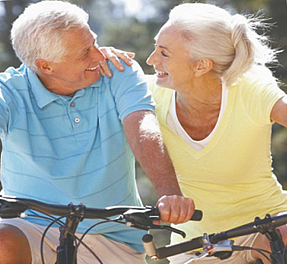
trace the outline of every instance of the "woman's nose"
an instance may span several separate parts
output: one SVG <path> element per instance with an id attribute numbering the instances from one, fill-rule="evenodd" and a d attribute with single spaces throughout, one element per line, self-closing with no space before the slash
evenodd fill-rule
<path id="1" fill-rule="evenodd" d="M 153 51 L 149 56 L 146 61 L 147 64 L 151 66 L 155 64 L 155 51 Z"/>

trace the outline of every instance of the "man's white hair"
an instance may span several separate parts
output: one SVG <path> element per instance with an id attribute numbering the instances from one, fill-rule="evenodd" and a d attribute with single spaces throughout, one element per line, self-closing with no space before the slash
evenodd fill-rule
<path id="1" fill-rule="evenodd" d="M 24 64 L 34 72 L 36 72 L 37 68 L 35 64 L 36 59 L 41 59 L 50 60 L 56 62 L 60 61 L 62 57 L 66 54 L 66 49 L 62 42 L 62 33 L 73 28 L 83 28 L 88 26 L 88 15 L 84 10 L 73 4 L 62 1 L 42 1 L 28 6 L 21 15 L 17 18 L 13 24 L 11 32 L 11 37 L 12 45 L 17 56 Z"/>

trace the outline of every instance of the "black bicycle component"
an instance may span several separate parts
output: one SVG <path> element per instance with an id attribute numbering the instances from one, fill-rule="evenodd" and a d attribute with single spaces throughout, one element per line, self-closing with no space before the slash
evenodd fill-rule
<path id="1" fill-rule="evenodd" d="M 59 240 L 60 244 L 57 248 L 57 262 L 54 264 L 76 264 L 77 262 L 76 254 L 75 249 L 75 242 L 72 235 L 70 234 L 64 235 L 62 234 L 66 232 L 65 227 L 61 227 L 59 228 L 60 232 L 60 238 Z"/>
<path id="2" fill-rule="evenodd" d="M 160 213 L 157 207 L 146 206 L 146 210 L 137 210 L 133 209 L 129 210 L 123 214 L 123 216 L 129 226 L 144 230 L 157 229 L 162 229 L 179 234 L 183 237 L 185 238 L 186 234 L 182 231 L 175 228 L 171 227 L 168 225 L 157 225 L 153 224 L 154 219 L 155 220 L 159 221 L 160 219 Z M 202 215 L 203 215 L 202 211 L 198 210 L 195 210 L 195 212 L 192 217 L 191 220 L 193 220 L 198 221 L 202 219 Z"/>
<path id="3" fill-rule="evenodd" d="M 13 218 L 20 217 L 22 213 L 28 209 L 28 205 L 15 200 L 16 199 L 1 199 L 0 202 L 0 217 L 3 218 Z"/>
<path id="4" fill-rule="evenodd" d="M 132 206 L 114 206 L 103 208 L 85 208 L 83 213 L 81 209 L 82 205 L 73 205 L 74 209 L 73 211 L 69 206 L 64 205 L 50 204 L 38 201 L 31 199 L 22 198 L 18 198 L 10 196 L 0 196 L 0 217 L 5 218 L 11 218 L 18 217 L 27 210 L 35 210 L 48 215 L 63 216 L 67 217 L 69 216 L 74 216 L 82 213 L 84 218 L 91 219 L 102 219 L 122 214 L 128 210 L 133 209 L 144 210 L 144 207 Z M 13 213 L 15 209 L 16 213 Z"/>
<path id="5" fill-rule="evenodd" d="M 85 213 L 85 208 L 86 208 L 83 204 L 79 204 L 81 205 L 75 207 L 71 202 L 68 206 L 70 209 L 70 213 L 66 220 L 65 226 L 63 226 L 59 227 L 60 233 L 60 244 L 57 248 L 57 260 L 56 264 L 58 263 L 69 264 L 77 264 L 76 249 L 75 240 L 74 240 L 72 235 L 70 235 L 75 233 L 79 223 L 80 222 L 84 219 Z"/>
<path id="6" fill-rule="evenodd" d="M 279 263 L 277 262 L 278 258 L 282 263 L 287 263 L 286 254 L 282 254 L 286 249 L 284 243 L 283 243 L 281 234 L 279 230 L 275 228 L 271 218 L 270 214 L 267 214 L 265 218 L 269 222 L 262 224 L 256 224 L 258 222 L 260 222 L 260 218 L 256 217 L 255 221 L 256 227 L 259 232 L 263 234 L 268 238 L 270 245 L 271 250 L 273 253 L 273 255 L 271 255 L 271 259 L 272 263 Z"/>
<path id="7" fill-rule="evenodd" d="M 160 215 L 158 209 L 155 207 L 151 207 L 147 206 L 145 210 L 135 210 L 133 209 L 129 210 L 123 214 L 128 226 L 144 230 L 157 229 L 163 229 L 180 234 L 181 236 L 185 237 L 186 235 L 183 231 L 173 228 L 167 225 L 157 225 L 153 224 L 154 219 L 155 220 L 160 220 Z"/>
<path id="8" fill-rule="evenodd" d="M 190 251 L 193 251 L 205 247 L 209 244 L 206 241 L 206 236 L 208 237 L 208 242 L 210 242 L 210 249 L 212 249 L 212 252 L 216 252 L 215 247 L 218 247 L 220 251 L 222 250 L 226 254 L 219 257 L 222 258 L 228 257 L 230 251 L 240 250 L 244 250 L 244 248 L 230 244 L 225 248 L 221 248 L 221 241 L 233 241 L 229 239 L 246 235 L 259 232 L 267 236 L 270 241 L 270 244 L 272 252 L 271 254 L 272 264 L 286 264 L 287 262 L 285 251 L 286 250 L 285 246 L 282 241 L 281 233 L 275 228 L 283 225 L 287 223 L 287 214 L 271 217 L 270 215 L 266 215 L 265 219 L 256 218 L 255 221 L 239 227 L 215 234 L 205 235 L 200 237 L 194 238 L 190 240 L 179 243 L 158 248 L 152 248 L 151 238 L 143 238 L 143 244 L 148 243 L 148 246 L 153 249 L 149 249 L 152 255 L 152 259 L 161 259 L 165 258 Z M 217 253 L 209 253 L 209 247 L 207 250 L 201 254 L 200 254 L 202 258 L 208 255 L 217 255 Z"/>
<path id="9" fill-rule="evenodd" d="M 49 204 L 29 199 L 11 197 L 7 197 L 0 196 L 0 218 L 11 218 L 20 217 L 27 210 L 35 210 L 47 215 L 62 216 L 66 218 L 66 222 L 64 226 L 59 227 L 60 232 L 59 245 L 57 249 L 57 264 L 76 264 L 76 242 L 74 236 L 78 225 L 84 218 L 97 219 L 106 219 L 114 216 L 121 215 L 128 210 L 147 210 L 143 207 L 131 206 L 120 206 L 108 207 L 103 209 L 95 208 L 87 208 L 83 205 L 73 205 L 71 202 L 68 206 Z"/>
<path id="10" fill-rule="evenodd" d="M 64 226 L 60 225 L 60 244 L 57 250 L 58 254 L 57 259 L 57 264 L 76 264 L 76 248 L 73 234 L 75 233 L 78 225 L 84 218 L 95 219 L 108 219 L 108 221 L 115 221 L 118 223 L 124 223 L 119 220 L 124 220 L 127 225 L 144 230 L 153 229 L 164 229 L 178 233 L 184 236 L 184 232 L 181 231 L 166 225 L 154 225 L 153 220 L 160 220 L 160 214 L 156 207 L 118 206 L 108 207 L 103 209 L 95 208 L 87 208 L 81 204 L 77 205 L 70 204 L 67 206 L 53 204 L 49 204 L 30 199 L 19 198 L 6 196 L 0 196 L 0 218 L 11 218 L 20 217 L 27 210 L 35 210 L 47 215 L 61 216 L 66 218 L 66 222 Z M 202 212 L 196 209 L 192 219 L 197 221 L 202 218 Z M 117 219 L 109 220 L 108 217 L 119 216 Z"/>

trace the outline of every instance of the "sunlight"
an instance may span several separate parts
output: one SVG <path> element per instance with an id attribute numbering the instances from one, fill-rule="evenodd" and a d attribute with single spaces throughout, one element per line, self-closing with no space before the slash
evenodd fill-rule
<path id="1" fill-rule="evenodd" d="M 142 4 L 141 5 L 141 0 L 120 0 L 125 3 L 126 7 L 126 12 L 129 14 L 135 14 L 139 12 L 141 8 Z"/>

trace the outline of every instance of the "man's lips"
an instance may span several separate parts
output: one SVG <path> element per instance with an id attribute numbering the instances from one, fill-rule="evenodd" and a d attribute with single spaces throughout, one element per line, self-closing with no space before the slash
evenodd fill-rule
<path id="1" fill-rule="evenodd" d="M 99 65 L 97 65 L 97 66 L 85 69 L 87 70 L 85 71 L 93 71 L 99 69 Z"/>

